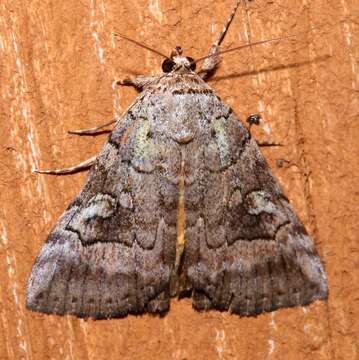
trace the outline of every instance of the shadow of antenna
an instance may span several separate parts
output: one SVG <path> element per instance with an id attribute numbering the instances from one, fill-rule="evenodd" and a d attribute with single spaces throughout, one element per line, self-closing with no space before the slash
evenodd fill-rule
<path id="1" fill-rule="evenodd" d="M 279 71 L 285 69 L 296 68 L 304 66 L 311 64 L 325 61 L 331 57 L 331 55 L 325 55 L 313 59 L 301 62 L 297 62 L 288 64 L 279 65 L 266 67 L 261 69 L 252 70 L 238 73 L 234 73 L 221 76 L 215 76 L 209 79 L 208 81 L 210 82 L 223 80 L 241 77 L 251 76 L 259 74 L 264 73 L 275 71 Z"/>

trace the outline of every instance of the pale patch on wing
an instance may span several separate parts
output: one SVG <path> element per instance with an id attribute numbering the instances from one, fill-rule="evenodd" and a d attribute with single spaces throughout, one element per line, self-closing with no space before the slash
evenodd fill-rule
<path id="1" fill-rule="evenodd" d="M 82 217 L 85 221 L 95 217 L 108 218 L 112 216 L 116 208 L 116 200 L 109 195 L 105 194 L 98 194 L 93 197 L 90 201 L 88 206 L 82 211 Z"/>
<path id="2" fill-rule="evenodd" d="M 248 195 L 246 201 L 250 203 L 250 205 L 248 209 L 248 212 L 253 215 L 258 215 L 263 212 L 270 214 L 274 214 L 276 211 L 276 206 L 271 202 L 269 194 L 264 191 L 254 191 Z"/>
<path id="3" fill-rule="evenodd" d="M 216 138 L 220 159 L 222 168 L 226 167 L 230 165 L 230 152 L 229 145 L 225 128 L 226 127 L 225 120 L 224 118 L 220 118 L 215 120 L 213 125 L 216 133 Z"/>

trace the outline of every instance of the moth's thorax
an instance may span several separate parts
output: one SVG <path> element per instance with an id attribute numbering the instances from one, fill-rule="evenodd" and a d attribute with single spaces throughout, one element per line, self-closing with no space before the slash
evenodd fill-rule
<path id="1" fill-rule="evenodd" d="M 177 73 L 187 73 L 191 72 L 192 74 L 192 70 L 190 69 L 191 65 L 191 62 L 188 57 L 182 56 L 174 56 L 172 60 L 174 61 L 175 65 L 174 69 L 173 71 Z"/>
<path id="2" fill-rule="evenodd" d="M 173 95 L 180 94 L 212 94 L 213 90 L 200 77 L 195 73 L 191 71 L 187 72 L 173 71 L 160 77 L 156 82 L 151 84 L 147 89 L 152 93 L 165 93 L 169 92 Z"/>

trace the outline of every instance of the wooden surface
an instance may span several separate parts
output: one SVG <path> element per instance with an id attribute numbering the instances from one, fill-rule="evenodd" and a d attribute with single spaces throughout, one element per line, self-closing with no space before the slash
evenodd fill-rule
<path id="1" fill-rule="evenodd" d="M 44 315 L 27 311 L 24 306 L 24 288 L 33 262 L 47 235 L 66 206 L 79 190 L 87 173 L 63 177 L 55 177 L 32 174 L 34 167 L 50 168 L 73 165 L 97 153 L 106 140 L 104 136 L 82 138 L 68 135 L 67 130 L 93 126 L 120 115 L 135 98 L 135 91 L 128 88 L 113 88 L 113 81 L 130 73 L 155 73 L 160 71 L 161 58 L 123 41 L 115 41 L 112 32 L 117 31 L 152 45 L 161 52 L 169 53 L 175 45 L 181 44 L 187 54 L 195 58 L 205 55 L 232 8 L 234 0 L 212 1 L 137 0 L 21 1 L 2 0 L 0 4 L 0 296 L 0 359 L 252 359 L 359 359 L 359 228 L 358 222 L 359 148 L 359 77 L 358 70 L 359 48 L 359 2 L 354 0 L 254 0 L 239 11 L 222 47 L 228 48 L 244 42 L 300 34 L 296 39 L 261 46 L 226 55 L 222 65 L 210 84 L 243 120 L 251 113 L 262 113 L 263 123 L 252 132 L 257 139 L 282 142 L 285 147 L 264 149 L 264 153 L 312 236 L 325 263 L 329 279 L 330 296 L 328 302 L 318 302 L 308 307 L 281 310 L 251 318 L 244 318 L 215 311 L 200 313 L 194 311 L 189 300 L 173 301 L 170 312 L 164 317 L 132 316 L 119 320 L 94 321 Z M 276 167 L 276 159 L 284 159 L 283 167 Z"/>

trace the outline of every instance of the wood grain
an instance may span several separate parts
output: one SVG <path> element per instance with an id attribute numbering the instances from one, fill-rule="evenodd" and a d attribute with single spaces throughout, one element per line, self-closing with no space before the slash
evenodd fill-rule
<path id="1" fill-rule="evenodd" d="M 358 233 L 359 104 L 358 91 L 359 28 L 357 23 L 359 4 L 355 1 L 255 0 L 240 9 L 223 44 L 223 49 L 242 43 L 297 33 L 299 37 L 276 44 L 268 44 L 225 56 L 222 66 L 210 83 L 220 97 L 230 105 L 243 120 L 251 113 L 262 112 L 263 124 L 253 130 L 256 139 L 283 142 L 285 147 L 265 149 L 265 155 L 315 241 L 328 273 L 330 294 L 328 302 L 318 302 L 308 307 L 288 309 L 250 318 L 244 318 L 215 311 L 200 313 L 193 311 L 189 300 L 172 301 L 170 312 L 163 318 L 148 315 L 108 321 L 87 321 L 69 317 L 48 316 L 27 311 L 24 306 L 24 289 L 31 266 L 46 236 L 70 201 L 80 189 L 86 174 L 58 177 L 32 174 L 33 167 L 59 167 L 73 165 L 97 153 L 106 139 L 102 137 L 79 137 L 67 135 L 68 130 L 94 126 L 122 113 L 137 95 L 129 88 L 112 88 L 113 81 L 130 73 L 152 74 L 160 71 L 161 58 L 123 41 L 114 41 L 112 33 L 117 31 L 149 44 L 165 54 L 179 43 L 192 58 L 204 56 L 228 15 L 234 1 L 201 1 L 140 0 L 132 2 L 123 0 L 43 1 L 2 1 L 0 7 L 0 202 L 0 359 L 319 359 L 357 359 L 359 350 L 359 292 Z M 277 159 L 285 159 L 281 168 L 275 167 Z"/>

